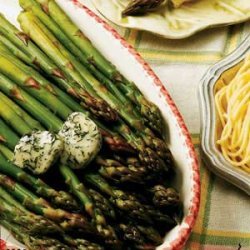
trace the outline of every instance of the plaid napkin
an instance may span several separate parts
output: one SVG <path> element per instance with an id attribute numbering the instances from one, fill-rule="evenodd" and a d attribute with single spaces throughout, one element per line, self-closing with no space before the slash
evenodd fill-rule
<path id="1" fill-rule="evenodd" d="M 133 45 L 150 64 L 167 88 L 181 112 L 192 135 L 193 141 L 199 156 L 199 149 L 200 145 L 199 136 L 200 125 L 199 116 L 199 107 L 197 95 L 197 87 L 201 78 L 208 68 L 238 47 L 239 43 L 250 33 L 250 23 L 221 28 L 204 31 L 190 38 L 179 41 L 174 41 L 158 38 L 151 34 L 140 31 L 118 29 L 128 42 Z M 191 237 L 186 246 L 185 250 L 235 250 L 239 249 L 244 250 L 250 249 L 250 198 L 240 190 L 216 176 L 206 169 L 203 163 L 201 163 L 201 175 L 202 191 L 201 204 L 199 216 Z"/>
<path id="2" fill-rule="evenodd" d="M 142 31 L 138 31 L 121 28 L 111 23 L 110 23 L 130 44 L 134 46 L 137 50 L 151 66 L 165 85 L 181 112 L 192 135 L 193 141 L 199 156 L 199 149 L 200 145 L 199 136 L 200 127 L 199 112 L 199 105 L 197 95 L 197 88 L 200 80 L 208 68 L 237 48 L 240 43 L 250 32 L 250 21 L 248 23 L 203 31 L 187 39 L 181 40 L 167 40 Z M 192 234 L 184 250 L 250 250 L 250 197 L 237 188 L 211 173 L 201 161 L 201 201 L 200 212 Z M 81 1 L 94 10 L 89 0 Z"/>
<path id="3" fill-rule="evenodd" d="M 199 134 L 200 127 L 199 114 L 199 107 L 197 95 L 197 87 L 201 78 L 208 68 L 234 50 L 250 31 L 249 23 L 234 26 L 207 30 L 187 39 L 179 41 L 174 41 L 158 38 L 151 34 L 139 31 L 119 29 L 121 34 L 125 37 L 128 42 L 133 45 L 150 64 L 163 82 L 170 93 L 182 114 L 189 129 L 192 134 L 193 142 L 197 150 L 198 156 L 200 147 Z M 216 176 L 206 169 L 203 163 L 201 163 L 201 175 L 202 191 L 201 204 L 199 216 L 191 237 L 186 246 L 185 250 L 235 250 L 239 249 L 244 250 L 250 249 L 250 198 L 240 190 Z"/>

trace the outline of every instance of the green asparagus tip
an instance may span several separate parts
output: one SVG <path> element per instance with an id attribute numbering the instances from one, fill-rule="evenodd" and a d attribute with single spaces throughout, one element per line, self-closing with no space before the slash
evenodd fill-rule
<path id="1" fill-rule="evenodd" d="M 6 142 L 6 140 L 1 134 L 0 137 L 0 142 Z"/>
<path id="2" fill-rule="evenodd" d="M 179 203 L 180 205 L 180 196 L 178 192 L 175 189 L 171 188 L 165 188 L 165 187 L 161 185 L 157 185 L 152 188 L 153 196 L 153 202 L 156 206 L 160 208 L 172 206 L 177 206 Z"/>

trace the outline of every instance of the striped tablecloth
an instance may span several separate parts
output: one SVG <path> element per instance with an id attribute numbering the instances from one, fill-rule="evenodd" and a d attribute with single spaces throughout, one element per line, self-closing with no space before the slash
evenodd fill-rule
<path id="1" fill-rule="evenodd" d="M 197 88 L 200 80 L 208 68 L 237 48 L 240 43 L 250 32 L 250 21 L 248 23 L 208 30 L 199 33 L 188 39 L 176 41 L 160 38 L 145 32 L 120 28 L 111 23 L 111 24 L 130 44 L 134 46 L 137 50 L 151 66 L 165 85 L 180 110 L 191 133 L 198 155 L 200 146 L 199 135 L 200 130 L 199 107 L 197 95 Z M 201 204 L 198 218 L 192 234 L 184 250 L 250 250 L 250 197 L 238 189 L 212 173 L 206 168 L 203 162 L 201 162 Z M 81 1 L 86 4 L 90 1 Z"/>
<path id="2" fill-rule="evenodd" d="M 199 148 L 200 144 L 199 137 L 200 126 L 199 115 L 199 107 L 197 95 L 197 87 L 201 78 L 208 68 L 234 50 L 239 44 L 250 32 L 250 23 L 204 31 L 188 39 L 177 41 L 173 41 L 160 38 L 145 32 L 117 28 L 129 43 L 134 46 L 152 67 L 163 82 L 179 108 L 192 135 L 193 141 L 199 156 Z M 201 161 L 201 181 L 202 185 L 201 192 L 201 202 L 200 211 L 196 225 L 185 249 L 190 250 L 250 250 L 250 198 L 241 191 L 210 172 Z"/>

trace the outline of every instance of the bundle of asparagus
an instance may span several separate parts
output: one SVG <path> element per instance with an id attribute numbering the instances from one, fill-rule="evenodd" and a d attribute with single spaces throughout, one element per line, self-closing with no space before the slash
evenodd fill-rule
<path id="1" fill-rule="evenodd" d="M 31 249 L 112 249 L 153 249 L 162 242 L 161 235 L 177 224 L 175 214 L 180 214 L 181 204 L 178 192 L 172 188 L 163 186 L 162 179 L 171 178 L 174 163 L 172 156 L 161 135 L 163 124 L 160 112 L 154 104 L 146 100 L 136 85 L 123 77 L 112 64 L 103 57 L 53 0 L 19 0 L 21 6 L 24 10 L 19 16 L 18 20 L 23 31 L 18 30 L 0 14 L 0 196 L 1 224 L 11 231 L 16 238 Z M 74 151 L 71 156 L 71 164 L 56 162 L 45 174 L 41 174 L 39 178 L 29 171 L 18 167 L 12 161 L 18 149 L 24 141 L 29 143 L 29 135 L 46 129 L 52 133 L 59 133 L 60 137 L 69 136 L 72 116 L 74 112 L 84 115 L 87 127 L 90 118 L 98 128 L 92 131 L 101 134 L 103 141 L 102 147 L 98 146 L 98 156 L 84 164 L 77 162 L 77 171 L 74 167 Z M 49 180 L 50 175 L 56 176 L 59 186 Z M 79 130 L 81 123 L 73 125 Z M 78 132 L 73 135 L 82 140 Z M 83 148 L 79 148 L 78 153 L 84 153 Z M 39 146 L 33 149 L 39 151 Z M 25 139 L 18 141 L 26 135 Z"/>

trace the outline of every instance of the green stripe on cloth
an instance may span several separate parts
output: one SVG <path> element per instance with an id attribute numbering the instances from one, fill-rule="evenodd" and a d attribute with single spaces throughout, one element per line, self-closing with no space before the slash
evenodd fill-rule
<path id="1" fill-rule="evenodd" d="M 209 180 L 207 196 L 205 200 L 207 202 L 204 204 L 205 208 L 205 212 L 203 220 L 202 231 L 202 235 L 201 233 L 199 242 L 204 244 L 206 243 L 207 231 L 209 224 L 210 212 L 211 202 L 211 198 L 214 185 L 215 179 L 215 178 L 214 174 L 210 173 L 209 174 Z"/>
<path id="2" fill-rule="evenodd" d="M 250 246 L 250 239 L 238 237 L 229 236 L 231 237 L 220 236 L 208 235 L 210 234 L 206 235 L 205 234 L 206 240 L 205 242 L 200 242 L 200 238 L 204 235 L 201 235 L 196 233 L 192 233 L 190 238 L 191 242 L 195 242 L 205 244 L 218 245 L 222 245 L 228 246 L 233 245 L 238 246 L 239 242 L 242 246 Z"/>

